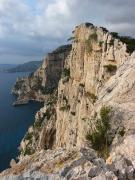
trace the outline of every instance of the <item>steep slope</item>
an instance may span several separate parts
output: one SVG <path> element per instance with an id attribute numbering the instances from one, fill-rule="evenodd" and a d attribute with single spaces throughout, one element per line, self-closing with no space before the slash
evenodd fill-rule
<path id="1" fill-rule="evenodd" d="M 116 179 L 135 179 L 135 147 L 134 143 L 135 131 L 134 120 L 135 122 L 135 103 L 134 99 L 135 91 L 135 57 L 134 48 L 122 42 L 123 37 L 119 37 L 114 33 L 110 33 L 104 28 L 98 28 L 89 23 L 78 25 L 73 32 L 72 42 L 72 47 L 66 56 L 63 57 L 63 63 L 58 69 L 51 71 L 44 71 L 51 68 L 51 61 L 45 61 L 42 66 L 44 69 L 42 76 L 42 81 L 39 83 L 44 87 L 46 99 L 44 97 L 45 104 L 43 108 L 36 114 L 35 123 L 28 131 L 21 143 L 20 149 L 21 153 L 20 158 L 20 163 L 16 165 L 10 170 L 3 173 L 9 177 L 13 174 L 17 173 L 18 169 L 22 179 L 25 176 L 31 178 L 36 176 L 27 174 L 33 173 L 32 169 L 35 167 L 36 173 L 42 173 L 38 177 L 54 179 Z M 30 89 L 22 95 L 24 91 L 23 86 L 26 82 L 26 78 L 23 83 L 21 82 L 16 94 L 20 94 L 19 98 L 26 97 L 32 89 L 29 85 L 25 86 Z M 32 83 L 35 77 L 40 78 L 41 67 L 30 78 Z M 71 159 L 67 158 L 67 154 L 72 151 L 75 152 L 75 156 L 70 155 Z M 54 74 L 55 77 L 59 68 L 60 75 L 54 83 Z M 97 159 L 97 155 L 106 159 L 106 165 L 103 159 Z M 53 91 L 48 91 L 48 87 L 53 87 Z M 97 154 L 90 148 L 94 148 L 97 152 Z M 23 167 L 27 164 L 26 168 Z M 26 155 L 32 155 L 27 157 Z M 64 175 L 62 174 L 64 170 Z M 18 176 L 13 177 L 18 178 Z"/>
<path id="2" fill-rule="evenodd" d="M 57 146 L 69 148 L 77 145 L 78 146 L 82 145 L 85 141 L 86 133 L 89 131 L 90 125 L 92 129 L 94 128 L 90 121 L 95 112 L 96 101 L 100 98 L 99 93 L 104 86 L 107 81 L 116 73 L 117 69 L 121 66 L 123 62 L 130 57 L 126 51 L 126 45 L 117 39 L 114 39 L 112 35 L 108 32 L 104 31 L 104 29 L 95 27 L 92 24 L 87 27 L 85 23 L 75 29 L 74 36 L 75 41 L 72 47 L 71 57 L 65 66 L 65 68 L 70 70 L 70 76 L 69 81 L 65 83 L 61 79 L 60 81 L 58 89 L 57 117 L 56 126 L 56 142 Z M 66 108 L 67 104 L 70 108 Z M 66 105 L 64 104 L 66 99 Z M 65 109 L 61 108 L 65 106 Z"/>

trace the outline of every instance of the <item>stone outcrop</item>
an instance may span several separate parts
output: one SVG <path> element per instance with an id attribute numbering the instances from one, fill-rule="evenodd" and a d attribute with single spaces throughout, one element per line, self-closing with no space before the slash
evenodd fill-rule
<path id="1" fill-rule="evenodd" d="M 44 96 L 48 98 L 42 98 L 45 102 L 44 106 L 36 115 L 36 119 L 34 125 L 30 127 L 22 142 L 20 147 L 21 153 L 20 158 L 20 162 L 7 171 L 3 172 L 4 177 L 8 179 L 20 169 L 19 173 L 13 177 L 20 179 L 25 177 L 32 178 L 38 176 L 37 178 L 46 179 L 91 179 L 95 180 L 102 179 L 126 179 L 135 179 L 135 147 L 134 143 L 135 131 L 135 98 L 135 52 L 129 52 L 129 46 L 120 40 L 124 38 L 114 37 L 114 33 L 110 33 L 104 28 L 99 28 L 87 23 L 76 27 L 73 32 L 72 43 L 72 49 L 68 50 L 64 56 L 60 52 L 54 51 L 43 63 L 42 68 L 39 68 L 31 77 L 31 83 L 37 84 L 37 80 L 34 83 L 33 79 L 42 76 L 42 80 L 39 84 L 43 87 L 45 93 Z M 26 90 L 25 85 L 28 80 L 22 80 L 17 82 L 19 87 L 16 94 L 19 94 L 20 99 L 28 96 L 32 88 L 28 85 Z M 95 139 L 102 141 L 101 148 L 96 144 Z M 61 58 L 61 63 L 51 64 L 56 59 Z M 106 162 L 101 158 L 96 157 L 101 155 L 106 158 Z M 90 149 L 95 147 L 97 154 Z M 60 159 L 60 163 L 55 162 L 56 158 Z M 40 69 L 44 69 L 42 74 Z M 34 166 L 38 167 L 33 170 Z M 21 168 L 24 164 L 25 168 Z M 54 67 L 50 70 L 53 65 Z"/>
<path id="2" fill-rule="evenodd" d="M 105 164 L 105 161 L 102 159 L 97 157 L 94 151 L 90 149 L 80 149 L 80 152 L 76 149 L 70 149 L 70 151 L 67 151 L 63 149 L 58 149 L 60 150 L 50 151 L 51 150 L 46 151 L 42 151 L 37 154 L 37 153 L 30 157 L 23 160 L 22 162 L 15 165 L 10 169 L 4 172 L 0 176 L 0 178 L 4 176 L 3 180 L 7 180 L 28 179 L 32 179 L 51 180 L 78 179 L 93 179 L 93 180 L 97 179 L 102 178 L 102 180 L 110 179 L 117 180 L 117 178 L 113 171 L 111 166 Z"/>
<path id="3" fill-rule="evenodd" d="M 12 88 L 12 93 L 18 96 L 17 103 L 14 103 L 14 105 L 20 104 L 27 101 L 28 103 L 30 100 L 34 100 L 44 102 L 50 95 L 53 90 L 57 88 L 59 79 L 60 79 L 63 67 L 64 67 L 65 61 L 65 60 L 68 56 L 72 47 L 71 45 L 65 45 L 58 48 L 51 53 L 49 53 L 45 59 L 43 61 L 42 65 L 33 73 L 32 73 L 27 77 L 17 79 L 17 81 L 13 89 Z"/>

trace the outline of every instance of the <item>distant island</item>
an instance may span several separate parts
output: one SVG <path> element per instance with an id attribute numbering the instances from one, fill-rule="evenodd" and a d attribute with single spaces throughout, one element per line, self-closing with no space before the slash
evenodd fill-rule
<path id="1" fill-rule="evenodd" d="M 32 61 L 22 64 L 17 65 L 13 64 L 14 65 L 8 64 L 1 64 L 0 67 L 0 72 L 6 72 L 10 73 L 21 72 L 34 72 L 39 66 L 40 68 L 40 66 L 42 62 L 43 61 Z"/>

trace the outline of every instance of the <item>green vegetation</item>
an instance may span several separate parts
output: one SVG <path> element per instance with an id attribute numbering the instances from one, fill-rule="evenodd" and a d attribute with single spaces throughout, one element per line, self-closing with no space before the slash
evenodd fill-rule
<path id="1" fill-rule="evenodd" d="M 24 155 L 30 155 L 34 154 L 35 150 L 33 149 L 32 148 L 32 147 L 27 146 L 25 150 Z"/>
<path id="2" fill-rule="evenodd" d="M 55 54 L 60 53 L 64 53 L 66 51 L 70 51 L 72 49 L 72 45 L 70 44 L 66 44 L 68 45 L 63 45 L 59 47 L 52 52 Z"/>
<path id="3" fill-rule="evenodd" d="M 33 135 L 32 131 L 31 133 L 27 132 L 24 139 L 27 140 L 31 140 L 33 136 Z"/>
<path id="4" fill-rule="evenodd" d="M 34 84 L 31 88 L 32 90 L 37 91 L 42 88 L 42 78 L 37 77 L 35 76 L 33 80 Z"/>
<path id="5" fill-rule="evenodd" d="M 62 80 L 63 84 L 69 81 L 70 77 L 70 69 L 68 68 L 64 68 L 62 74 Z"/>
<path id="6" fill-rule="evenodd" d="M 62 107 L 60 107 L 60 111 L 65 111 L 70 109 L 70 105 L 66 105 Z"/>
<path id="7" fill-rule="evenodd" d="M 117 66 L 115 65 L 110 64 L 108 65 L 104 65 L 104 68 L 106 68 L 107 72 L 111 73 L 112 72 L 116 72 L 117 68 Z"/>
<path id="8" fill-rule="evenodd" d="M 123 127 L 124 128 L 120 129 L 118 133 L 119 133 L 119 135 L 123 137 L 125 133 L 125 128 Z"/>
<path id="9" fill-rule="evenodd" d="M 42 117 L 36 121 L 35 120 L 34 127 L 39 128 L 41 127 L 43 122 L 45 121 L 43 120 L 49 120 L 51 116 L 52 112 L 50 108 L 49 107 L 43 115 L 43 117 Z"/>
<path id="10" fill-rule="evenodd" d="M 61 107 L 60 106 L 60 111 L 63 111 L 70 110 L 70 105 L 68 104 L 68 100 L 65 95 L 64 97 L 63 95 L 63 100 L 65 105 Z"/>
<path id="11" fill-rule="evenodd" d="M 135 39 L 132 38 L 127 36 L 121 36 L 120 39 L 122 42 L 127 44 L 127 52 L 131 54 L 135 49 Z"/>
<path id="12" fill-rule="evenodd" d="M 89 39 L 96 41 L 97 41 L 97 33 L 95 32 L 89 36 Z"/>
<path id="13" fill-rule="evenodd" d="M 83 88 L 85 87 L 85 85 L 81 83 L 78 85 Z"/>
<path id="14" fill-rule="evenodd" d="M 21 80 L 17 81 L 14 87 L 17 91 L 18 90 L 21 89 L 24 82 L 24 80 Z"/>
<path id="15" fill-rule="evenodd" d="M 108 30 L 106 28 L 102 27 L 100 27 L 104 32 L 108 32 Z"/>
<path id="16" fill-rule="evenodd" d="M 117 32 L 111 32 L 110 34 L 115 38 L 119 38 L 119 36 Z"/>
<path id="17" fill-rule="evenodd" d="M 75 37 L 70 37 L 70 39 L 69 37 L 67 41 L 71 41 L 75 40 Z"/>
<path id="18" fill-rule="evenodd" d="M 86 50 L 89 55 L 92 51 L 92 43 L 93 41 L 97 41 L 97 35 L 95 31 L 94 33 L 89 36 L 89 37 L 85 42 Z"/>
<path id="19" fill-rule="evenodd" d="M 108 154 L 108 147 L 110 143 L 109 140 L 108 135 L 108 131 L 110 128 L 109 117 L 110 119 L 110 113 L 111 109 L 109 107 L 103 106 L 100 110 L 100 120 L 97 120 L 97 123 L 95 131 L 92 133 L 88 133 L 86 137 L 87 140 L 91 141 L 92 147 L 97 151 L 99 155 L 104 156 L 102 157 L 107 158 Z"/>
<path id="20" fill-rule="evenodd" d="M 95 101 L 96 103 L 97 98 L 98 97 L 94 94 L 90 92 L 86 92 L 85 95 L 86 97 L 90 98 L 90 99 L 94 105 Z"/>
<path id="21" fill-rule="evenodd" d="M 109 33 L 115 38 L 119 39 L 121 41 L 127 45 L 127 52 L 131 54 L 135 49 L 135 39 L 131 37 L 127 36 L 120 36 L 118 33 L 114 32 Z"/>
<path id="22" fill-rule="evenodd" d="M 100 41 L 99 44 L 100 47 L 102 47 L 103 41 Z"/>
<path id="23" fill-rule="evenodd" d="M 114 39 L 111 39 L 109 45 L 110 43 L 110 46 L 114 45 Z"/>
<path id="24" fill-rule="evenodd" d="M 91 54 L 92 50 L 92 44 L 89 38 L 88 41 L 87 39 L 85 43 L 86 47 L 86 50 L 88 54 Z"/>
<path id="25" fill-rule="evenodd" d="M 42 86 L 40 89 L 43 95 L 44 94 L 50 94 L 54 93 L 54 92 L 56 88 L 54 87 L 46 87 L 46 88 Z"/>
<path id="26" fill-rule="evenodd" d="M 92 23 L 91 23 L 87 22 L 85 23 L 86 27 L 94 26 L 93 25 Z"/>
<path id="27" fill-rule="evenodd" d="M 110 88 L 108 88 L 107 91 L 109 93 L 111 93 L 112 89 Z"/>
<path id="28" fill-rule="evenodd" d="M 62 78 L 69 77 L 70 77 L 70 69 L 68 68 L 64 68 L 62 74 Z"/>
<path id="29" fill-rule="evenodd" d="M 44 118 L 42 118 L 38 119 L 36 122 L 35 120 L 34 127 L 39 128 L 40 128 L 44 120 Z"/>
<path id="30" fill-rule="evenodd" d="M 76 113 L 72 111 L 71 110 L 71 113 L 74 117 L 76 114 Z"/>

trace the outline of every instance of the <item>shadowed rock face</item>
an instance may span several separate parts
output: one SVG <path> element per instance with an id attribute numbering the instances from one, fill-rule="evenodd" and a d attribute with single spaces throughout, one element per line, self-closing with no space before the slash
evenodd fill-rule
<path id="1" fill-rule="evenodd" d="M 34 126 L 29 128 L 28 132 L 21 143 L 20 149 L 21 151 L 19 168 L 23 164 L 24 160 L 28 160 L 26 155 L 30 155 L 31 160 L 28 167 L 22 170 L 23 177 L 26 171 L 31 171 L 30 165 L 35 167 L 35 163 L 40 164 L 37 169 L 41 169 L 37 172 L 48 174 L 50 179 L 80 179 L 78 178 L 87 179 L 133 179 L 135 172 L 135 149 L 134 144 L 135 128 L 134 124 L 135 118 L 135 103 L 134 99 L 135 95 L 135 53 L 127 54 L 127 45 L 122 42 L 117 38 L 103 28 L 96 27 L 91 24 L 87 23 L 76 27 L 73 33 L 72 42 L 72 49 L 64 51 L 64 55 L 59 48 L 49 55 L 40 68 L 28 79 L 18 85 L 17 94 L 20 94 L 19 98 L 27 96 L 28 92 L 35 92 L 35 87 L 38 81 L 38 91 L 36 91 L 36 101 L 40 96 L 45 103 L 44 107 L 36 113 Z M 97 124 L 101 123 L 101 111 L 102 107 L 110 107 L 110 112 L 107 120 L 110 126 L 106 134 L 109 140 L 108 147 L 108 158 L 106 164 L 102 158 L 99 160 L 95 155 L 89 154 L 90 147 L 93 147 L 90 141 L 86 140 L 87 135 L 99 130 Z M 43 161 L 38 157 L 44 155 L 49 157 L 52 164 L 54 163 L 53 169 L 51 169 L 45 158 Z M 69 160 L 64 152 L 68 153 L 74 149 L 76 156 Z M 56 163 L 52 160 L 54 157 L 60 159 L 60 163 Z M 83 155 L 79 157 L 80 149 L 83 149 Z M 14 173 L 13 167 L 8 174 Z M 25 86 L 26 81 L 30 82 L 28 86 Z M 48 151 L 40 153 L 43 149 Z M 33 158 L 38 159 L 38 162 L 33 160 Z M 41 92 L 42 87 L 44 91 Z M 50 90 L 55 89 L 53 92 Z M 24 89 L 30 89 L 29 91 Z M 64 155 L 61 157 L 61 153 Z M 39 167 L 44 167 L 43 169 Z"/>
<path id="2" fill-rule="evenodd" d="M 27 100 L 27 101 L 31 100 L 44 101 L 48 94 L 50 94 L 54 91 L 53 90 L 57 88 L 59 80 L 60 80 L 62 71 L 64 67 L 65 61 L 65 60 L 69 54 L 72 47 L 71 45 L 65 45 L 58 48 L 51 53 L 49 53 L 47 57 L 44 59 L 42 64 L 40 68 L 39 68 L 33 73 L 28 76 L 29 77 L 18 79 L 12 91 L 12 93 L 17 95 L 18 96 L 18 100 L 17 103 L 22 102 Z"/>

